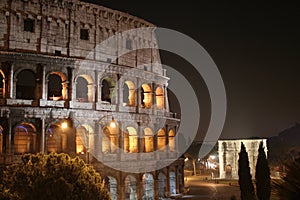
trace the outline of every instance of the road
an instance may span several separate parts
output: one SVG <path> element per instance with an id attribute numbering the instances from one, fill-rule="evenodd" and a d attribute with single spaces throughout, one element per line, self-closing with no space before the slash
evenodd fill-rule
<path id="1" fill-rule="evenodd" d="M 186 183 L 189 187 L 189 191 L 187 194 L 180 198 L 180 199 L 184 200 L 188 199 L 201 200 L 240 200 L 240 191 L 236 181 L 231 183 L 231 182 L 226 181 L 228 182 L 219 181 L 219 183 L 209 180 L 211 181 L 204 180 L 203 177 L 197 176 L 190 176 L 186 178 Z"/>

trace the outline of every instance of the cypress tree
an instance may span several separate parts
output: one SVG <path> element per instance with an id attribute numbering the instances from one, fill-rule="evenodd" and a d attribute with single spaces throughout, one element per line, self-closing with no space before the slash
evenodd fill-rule
<path id="1" fill-rule="evenodd" d="M 239 168 L 238 167 L 239 182 L 238 180 L 239 184 L 241 193 L 241 199 L 244 200 L 251 200 L 255 199 L 254 196 L 254 187 L 252 181 L 252 177 L 250 173 L 250 169 L 249 164 L 248 154 L 245 147 L 243 143 L 241 143 L 241 150 L 239 154 L 239 158 L 238 162 Z"/>
<path id="2" fill-rule="evenodd" d="M 258 157 L 256 167 L 256 172 L 255 176 L 256 182 L 256 188 L 257 196 L 259 200 L 269 200 L 270 198 L 271 189 L 270 186 L 270 172 L 268 164 L 268 160 L 267 160 L 263 145 L 262 141 L 259 146 L 258 153 Z"/>

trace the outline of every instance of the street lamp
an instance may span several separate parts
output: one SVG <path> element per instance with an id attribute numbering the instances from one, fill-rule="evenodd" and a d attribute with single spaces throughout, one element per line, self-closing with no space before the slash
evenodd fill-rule
<path id="1" fill-rule="evenodd" d="M 64 122 L 61 123 L 61 128 L 64 129 L 68 128 L 68 123 L 64 121 Z"/>

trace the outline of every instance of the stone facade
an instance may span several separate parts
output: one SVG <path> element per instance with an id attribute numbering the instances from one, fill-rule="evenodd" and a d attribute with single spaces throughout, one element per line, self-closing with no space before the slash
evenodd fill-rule
<path id="1" fill-rule="evenodd" d="M 220 178 L 223 179 L 237 179 L 239 178 L 238 173 L 238 167 L 239 153 L 241 148 L 241 144 L 242 142 L 245 146 L 247 153 L 248 153 L 249 161 L 250 172 L 253 178 L 255 177 L 255 173 L 256 165 L 258 154 L 258 150 L 260 142 L 263 142 L 263 146 L 266 154 L 267 156 L 267 139 L 237 139 L 233 140 L 219 140 L 218 143 L 219 166 L 219 170 Z"/>
<path id="2" fill-rule="evenodd" d="M 2 0 L 0 6 L 0 164 L 17 163 L 23 153 L 50 152 L 63 152 L 82 157 L 87 163 L 94 165 L 104 178 L 113 199 L 156 199 L 178 193 L 183 192 L 183 159 L 178 159 L 177 142 L 175 138 L 180 120 L 173 117 L 169 110 L 167 92 L 168 79 L 162 66 L 153 63 L 160 63 L 159 51 L 155 48 L 129 51 L 129 53 L 118 55 L 125 49 L 129 50 L 142 44 L 157 48 L 156 36 L 145 31 L 142 37 L 123 34 L 121 39 L 116 41 L 104 48 L 94 48 L 100 43 L 109 37 L 130 29 L 144 27 L 154 27 L 154 25 L 136 17 L 100 6 L 75 0 Z M 143 168 L 140 173 L 124 172 L 133 165 L 142 166 L 146 162 L 149 169 L 162 168 L 149 172 Z M 159 167 L 161 159 L 173 161 L 169 166 Z M 112 121 L 116 122 L 115 127 L 111 126 Z"/>

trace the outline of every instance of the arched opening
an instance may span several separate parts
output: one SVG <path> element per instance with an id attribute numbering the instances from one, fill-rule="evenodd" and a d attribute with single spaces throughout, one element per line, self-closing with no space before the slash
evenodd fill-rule
<path id="1" fill-rule="evenodd" d="M 36 151 L 36 131 L 35 127 L 32 124 L 22 123 L 18 125 L 17 125 L 15 129 L 14 136 L 14 153 L 16 154 L 31 153 L 35 153 Z"/>
<path id="2" fill-rule="evenodd" d="M 115 104 L 115 81 L 112 79 L 107 77 L 103 79 L 101 83 L 101 101 L 109 102 L 110 103 Z"/>
<path id="3" fill-rule="evenodd" d="M 83 102 L 88 102 L 88 83 L 86 79 L 82 77 L 78 77 L 76 84 L 76 101 Z"/>
<path id="4" fill-rule="evenodd" d="M 164 109 L 164 96 L 163 89 L 161 87 L 157 87 L 155 92 L 156 98 L 156 105 L 157 109 L 161 109 L 160 110 Z"/>
<path id="5" fill-rule="evenodd" d="M 112 127 L 109 125 L 108 125 L 103 129 L 102 140 L 102 152 L 105 153 L 117 153 L 117 151 L 119 147 L 119 130 L 118 126 L 116 127 Z"/>
<path id="6" fill-rule="evenodd" d="M 137 195 L 137 188 L 136 184 L 137 182 L 135 177 L 131 175 L 128 175 L 125 179 L 124 183 L 125 187 L 125 200 L 138 200 Z"/>
<path id="7" fill-rule="evenodd" d="M 143 84 L 141 88 L 141 103 L 142 107 L 147 108 L 151 108 L 152 104 L 152 93 L 151 86 L 148 84 Z"/>
<path id="8" fill-rule="evenodd" d="M 153 133 L 151 129 L 149 128 L 145 128 L 144 131 L 144 152 L 153 152 Z"/>
<path id="9" fill-rule="evenodd" d="M 35 78 L 35 73 L 30 70 L 26 70 L 28 69 L 20 71 L 17 76 L 16 89 L 16 98 L 19 99 L 25 99 L 30 100 L 34 99 L 35 87 L 36 83 Z"/>
<path id="10" fill-rule="evenodd" d="M 123 105 L 126 106 L 135 106 L 135 86 L 133 82 L 131 81 L 125 81 L 125 84 L 123 86 Z"/>
<path id="11" fill-rule="evenodd" d="M 117 190 L 117 181 L 114 177 L 108 176 L 105 179 L 105 186 L 109 192 L 110 194 L 111 200 L 115 200 L 119 199 L 116 197 L 118 197 Z"/>
<path id="12" fill-rule="evenodd" d="M 170 195 L 172 195 L 176 194 L 176 175 L 174 171 L 171 171 L 169 175 L 170 177 L 169 176 L 170 180 Z"/>
<path id="13" fill-rule="evenodd" d="M 158 176 L 158 196 L 161 197 L 161 198 L 166 197 L 167 182 L 167 178 L 161 171 Z"/>
<path id="14" fill-rule="evenodd" d="M 225 178 L 227 179 L 231 179 L 232 177 L 232 168 L 230 164 L 228 164 L 227 166 L 226 164 L 225 173 Z"/>
<path id="15" fill-rule="evenodd" d="M 153 175 L 149 173 L 145 173 L 142 178 L 143 186 L 143 198 L 141 199 L 154 199 L 154 182 Z"/>
<path id="16" fill-rule="evenodd" d="M 76 153 L 79 154 L 86 154 L 88 151 L 89 153 L 92 148 L 93 150 L 94 138 L 94 132 L 91 126 L 87 125 L 83 125 L 77 128 L 76 129 Z"/>
<path id="17" fill-rule="evenodd" d="M 5 94 L 5 78 L 4 74 L 2 70 L 0 70 L 0 98 L 4 98 Z"/>
<path id="18" fill-rule="evenodd" d="M 66 92 L 67 90 L 66 79 L 65 75 L 59 72 L 53 72 L 49 75 L 48 80 L 48 99 L 51 100 L 57 100 L 66 99 Z"/>
<path id="19" fill-rule="evenodd" d="M 160 152 L 161 151 L 165 150 L 166 144 L 166 135 L 164 130 L 163 129 L 159 129 L 157 133 L 157 148 Z"/>
<path id="20" fill-rule="evenodd" d="M 126 152 L 133 153 L 137 153 L 138 151 L 138 138 L 137 133 L 135 128 L 131 127 L 127 127 L 124 133 L 124 151 Z"/>
<path id="21" fill-rule="evenodd" d="M 3 141 L 4 143 L 3 138 L 3 129 L 1 125 L 0 128 L 0 154 L 4 153 L 3 152 Z"/>
<path id="22" fill-rule="evenodd" d="M 175 134 L 173 130 L 170 130 L 168 135 L 169 137 L 168 136 L 169 142 L 169 150 L 173 152 L 175 151 Z"/>
<path id="23" fill-rule="evenodd" d="M 49 126 L 46 131 L 47 151 L 48 153 L 52 152 L 57 153 L 66 152 L 67 150 L 67 133 L 63 130 L 66 129 L 62 127 L 61 122 L 57 122 Z"/>

